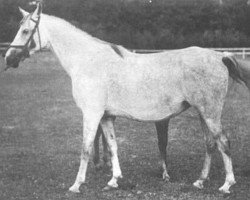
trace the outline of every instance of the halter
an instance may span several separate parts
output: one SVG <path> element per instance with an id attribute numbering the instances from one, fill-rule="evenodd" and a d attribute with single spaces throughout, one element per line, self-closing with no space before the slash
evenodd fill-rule
<path id="1" fill-rule="evenodd" d="M 21 55 L 19 56 L 26 58 L 30 56 L 29 52 L 29 48 L 28 46 L 30 42 L 33 38 L 34 35 L 37 29 L 37 31 L 39 40 L 39 44 L 40 48 L 39 50 L 41 50 L 41 39 L 39 30 L 40 16 L 39 14 L 38 19 L 39 20 L 36 20 L 32 19 L 32 15 L 33 14 L 28 14 L 31 16 L 30 20 L 34 22 L 35 24 L 35 26 L 31 33 L 30 37 L 29 38 L 25 44 L 23 45 L 9 45 L 9 48 L 8 46 L 7 50 L 12 47 L 14 48 L 18 48 L 22 50 Z"/>

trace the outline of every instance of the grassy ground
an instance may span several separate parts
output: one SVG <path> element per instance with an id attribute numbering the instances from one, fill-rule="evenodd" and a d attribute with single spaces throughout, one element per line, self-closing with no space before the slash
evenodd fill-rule
<path id="1" fill-rule="evenodd" d="M 64 200 L 68 199 L 73 200 L 84 199 L 88 200 L 101 199 L 188 199 L 192 200 L 205 199 L 250 199 L 249 189 L 250 183 L 250 100 L 248 91 L 243 87 L 236 84 L 232 86 L 226 102 L 222 119 L 224 128 L 230 135 L 232 142 L 232 154 L 237 184 L 231 188 L 232 194 L 226 197 L 217 191 L 224 181 L 223 163 L 217 152 L 214 156 L 210 179 L 204 190 L 198 190 L 192 187 L 192 182 L 196 180 L 201 170 L 204 156 L 204 142 L 197 114 L 191 109 L 172 120 L 170 128 L 170 139 L 168 147 L 169 171 L 171 178 L 171 183 L 164 183 L 161 179 L 161 172 L 158 161 L 158 152 L 155 128 L 152 123 L 142 123 L 118 118 L 116 122 L 116 130 L 119 148 L 119 156 L 124 178 L 120 182 L 120 189 L 107 192 L 101 191 L 110 178 L 110 173 L 106 170 L 95 171 L 93 163 L 89 164 L 87 175 L 87 184 L 81 187 L 81 194 L 75 195 L 66 192 L 75 179 L 79 164 L 82 128 L 81 113 L 74 103 L 71 93 L 71 83 L 69 78 L 56 61 L 48 52 L 37 55 L 21 64 L 18 70 L 10 70 L 0 76 L 0 200 L 32 200 L 37 199 L 48 200 L 53 199 Z M 4 63 L 0 59 L 0 66 Z"/>

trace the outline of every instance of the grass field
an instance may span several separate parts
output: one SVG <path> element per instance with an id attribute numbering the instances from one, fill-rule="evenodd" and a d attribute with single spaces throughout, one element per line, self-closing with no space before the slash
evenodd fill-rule
<path id="1" fill-rule="evenodd" d="M 217 189 L 223 184 L 225 176 L 222 160 L 218 153 L 214 154 L 210 178 L 204 190 L 195 189 L 192 184 L 198 177 L 201 170 L 204 157 L 204 145 L 203 136 L 196 112 L 192 109 L 171 120 L 168 149 L 169 171 L 172 180 L 168 183 L 162 181 L 159 163 L 156 133 L 153 123 L 144 123 L 131 121 L 126 119 L 118 118 L 116 122 L 116 131 L 119 149 L 119 156 L 124 178 L 119 181 L 120 189 L 106 192 L 101 191 L 111 177 L 107 170 L 96 171 L 92 162 L 89 164 L 86 184 L 81 187 L 81 193 L 76 195 L 66 192 L 75 179 L 79 164 L 80 150 L 82 134 L 82 118 L 81 113 L 74 103 L 71 92 L 71 83 L 69 78 L 52 55 L 48 53 L 41 53 L 24 62 L 17 70 L 12 69 L 0 75 L 0 200 L 33 200 L 37 199 L 46 200 L 54 199 L 65 200 L 124 199 L 128 200 L 141 199 L 188 199 L 192 200 L 219 199 L 246 200 L 250 198 L 250 98 L 247 89 L 237 84 L 232 85 L 225 105 L 222 119 L 224 130 L 228 132 L 232 141 L 232 154 L 237 184 L 231 188 L 232 195 L 225 197 Z M 0 64 L 4 64 L 2 58 Z"/>

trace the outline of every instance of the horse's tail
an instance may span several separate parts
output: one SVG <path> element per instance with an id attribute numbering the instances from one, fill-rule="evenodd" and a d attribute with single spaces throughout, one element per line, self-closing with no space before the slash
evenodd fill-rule
<path id="1" fill-rule="evenodd" d="M 228 69 L 229 73 L 229 76 L 234 80 L 239 83 L 244 84 L 244 83 L 247 84 L 244 78 L 242 72 L 243 74 L 241 66 L 237 60 L 234 56 L 235 55 L 225 52 L 224 53 L 224 57 L 222 59 L 223 62 Z"/>

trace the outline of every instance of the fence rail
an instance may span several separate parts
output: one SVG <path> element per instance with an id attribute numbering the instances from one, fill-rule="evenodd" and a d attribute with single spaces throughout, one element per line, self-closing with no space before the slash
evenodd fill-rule
<path id="1" fill-rule="evenodd" d="M 217 51 L 223 52 L 225 51 L 230 52 L 236 55 L 242 56 L 243 59 L 250 55 L 250 47 L 243 47 L 239 48 L 209 48 L 209 49 Z M 133 52 L 138 53 L 155 53 L 164 51 L 168 51 L 172 49 L 161 49 L 157 50 L 151 49 L 132 49 Z M 0 43 L 0 53 L 5 52 L 7 48 L 9 45 L 9 43 L 5 42 L 7 43 Z"/>
<path id="2" fill-rule="evenodd" d="M 248 56 L 250 55 L 250 48 L 248 47 L 244 47 L 242 48 L 207 48 L 209 49 L 222 52 L 230 52 L 236 55 L 242 56 L 243 60 L 244 59 Z M 135 49 L 131 51 L 134 51 L 132 52 L 139 53 L 156 53 L 166 51 L 172 50 L 170 49 L 153 50 L 147 49 L 149 50 L 145 49 Z"/>
<path id="3" fill-rule="evenodd" d="M 8 42 L 4 43 L 0 43 L 0 53 L 4 52 L 4 50 L 5 52 L 8 47 L 10 43 L 6 43 Z"/>

